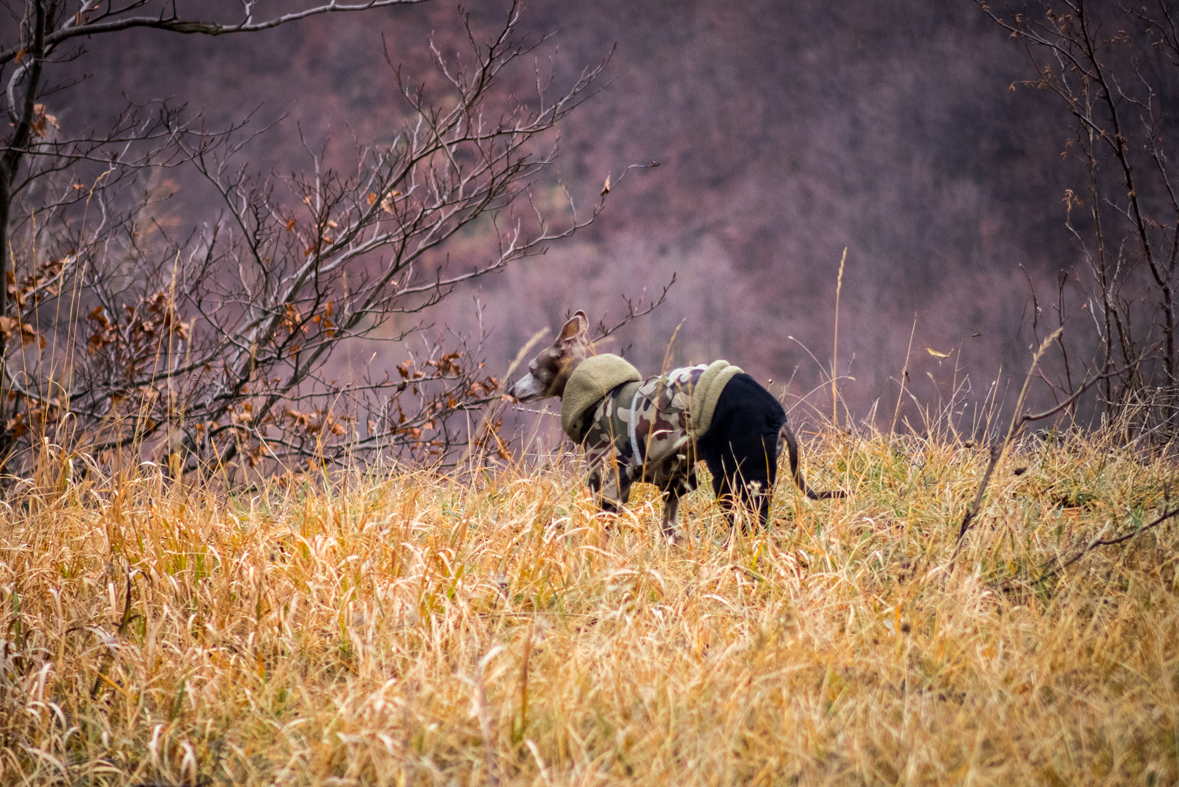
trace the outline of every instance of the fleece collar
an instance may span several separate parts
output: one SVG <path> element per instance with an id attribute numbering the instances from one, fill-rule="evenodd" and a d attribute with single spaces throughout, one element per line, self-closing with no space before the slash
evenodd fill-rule
<path id="1" fill-rule="evenodd" d="M 602 354 L 585 359 L 578 365 L 569 378 L 562 396 L 561 417 L 562 431 L 578 444 L 584 436 L 582 425 L 585 413 L 617 386 L 630 382 L 638 382 L 643 379 L 637 369 L 621 357 L 610 354 Z"/>
<path id="2" fill-rule="evenodd" d="M 741 368 L 730 364 L 724 360 L 717 360 L 707 367 L 692 390 L 690 409 L 690 432 L 693 439 L 697 439 L 706 433 L 710 427 L 715 408 L 721 394 L 727 384 L 735 375 L 744 372 Z"/>

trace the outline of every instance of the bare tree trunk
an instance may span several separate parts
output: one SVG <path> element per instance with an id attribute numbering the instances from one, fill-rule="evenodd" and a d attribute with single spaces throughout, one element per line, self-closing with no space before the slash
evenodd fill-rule
<path id="1" fill-rule="evenodd" d="M 36 107 L 36 96 L 40 83 L 44 57 L 47 16 L 46 0 L 31 0 L 33 11 L 31 47 L 27 47 L 21 64 L 11 78 L 10 87 L 13 94 L 19 89 L 22 76 L 24 84 L 23 100 L 12 106 L 14 131 L 9 143 L 0 156 L 0 318 L 8 317 L 8 281 L 11 257 L 9 230 L 13 195 L 12 191 L 21 161 L 31 137 Z M 11 441 L 7 424 L 6 404 L 8 399 L 6 360 L 8 337 L 0 323 L 0 468 L 5 463 Z M 28 66 L 23 65 L 24 58 L 32 60 Z"/>

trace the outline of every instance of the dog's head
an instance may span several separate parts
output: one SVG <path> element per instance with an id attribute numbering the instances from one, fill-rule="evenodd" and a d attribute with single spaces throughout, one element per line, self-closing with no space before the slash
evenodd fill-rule
<path id="1" fill-rule="evenodd" d="M 562 396 L 569 377 L 578 364 L 586 357 L 589 344 L 588 321 L 584 312 L 578 311 L 563 327 L 553 344 L 540 352 L 529 364 L 529 371 L 512 385 L 506 394 L 521 403 L 534 402 L 545 398 Z"/>

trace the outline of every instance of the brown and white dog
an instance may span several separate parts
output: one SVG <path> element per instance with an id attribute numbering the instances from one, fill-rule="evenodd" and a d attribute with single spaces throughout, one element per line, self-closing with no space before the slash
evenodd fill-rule
<path id="1" fill-rule="evenodd" d="M 787 425 L 783 406 L 749 375 L 724 361 L 679 369 L 644 381 L 632 365 L 615 355 L 589 355 L 588 319 L 580 310 L 566 323 L 552 345 L 542 350 L 529 364 L 529 370 L 509 388 L 507 395 L 522 404 L 556 396 L 562 400 L 562 429 L 575 443 L 585 446 L 591 488 L 601 509 L 614 512 L 627 502 L 632 484 L 639 480 L 657 485 L 666 497 L 663 519 L 664 535 L 674 540 L 677 536 L 679 498 L 696 487 L 695 463 L 702 458 L 712 474 L 714 491 L 732 523 L 737 506 L 756 513 L 763 528 L 768 524 L 772 492 L 783 447 L 788 451 L 791 475 L 800 489 L 811 499 L 842 497 L 844 492 L 814 492 L 807 487 L 799 466 L 797 441 Z"/>

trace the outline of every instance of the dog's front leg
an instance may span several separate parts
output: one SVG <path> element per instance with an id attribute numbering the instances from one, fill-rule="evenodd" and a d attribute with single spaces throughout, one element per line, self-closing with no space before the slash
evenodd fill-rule
<path id="1" fill-rule="evenodd" d="M 673 544 L 681 540 L 678 523 L 678 510 L 681 498 L 677 490 L 673 489 L 668 491 L 664 506 L 662 522 L 662 528 L 663 536 Z"/>
<path id="2" fill-rule="evenodd" d="M 612 515 L 617 515 L 621 510 L 620 505 L 613 501 L 605 498 L 598 495 L 596 501 L 600 512 Z"/>
<path id="3" fill-rule="evenodd" d="M 616 462 L 594 464 L 588 478 L 588 484 L 595 502 L 601 512 L 611 514 L 618 514 L 629 499 L 632 483 L 629 473 Z"/>

